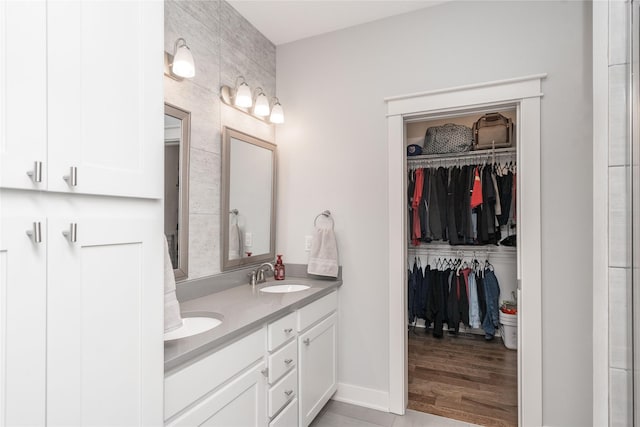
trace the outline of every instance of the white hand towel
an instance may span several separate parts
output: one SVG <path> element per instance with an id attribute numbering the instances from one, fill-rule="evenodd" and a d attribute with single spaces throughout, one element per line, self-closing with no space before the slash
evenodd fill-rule
<path id="1" fill-rule="evenodd" d="M 230 225 L 229 230 L 229 260 L 240 259 L 242 256 L 242 237 L 240 228 L 237 224 L 237 219 L 236 222 Z"/>
<path id="2" fill-rule="evenodd" d="M 182 326 L 182 321 L 179 304 L 176 295 L 176 286 L 173 268 L 169 253 L 169 248 L 165 235 L 164 244 L 164 317 L 164 329 L 165 333 L 176 329 Z"/>
<path id="3" fill-rule="evenodd" d="M 336 237 L 332 226 L 316 227 L 312 242 L 308 265 L 308 274 L 333 277 L 337 277 L 338 273 L 338 255 Z"/>

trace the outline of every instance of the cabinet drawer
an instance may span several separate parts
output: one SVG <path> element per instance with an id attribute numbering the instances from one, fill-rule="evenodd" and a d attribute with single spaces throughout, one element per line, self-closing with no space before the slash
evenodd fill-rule
<path id="1" fill-rule="evenodd" d="M 295 336 L 296 320 L 296 314 L 295 312 L 273 322 L 268 325 L 268 350 L 272 351 L 291 338 Z"/>
<path id="2" fill-rule="evenodd" d="M 273 384 L 288 371 L 297 365 L 297 348 L 296 341 L 293 340 L 275 353 L 268 357 L 269 380 L 269 384 Z"/>
<path id="3" fill-rule="evenodd" d="M 195 401 L 216 388 L 236 374 L 262 358 L 264 353 L 264 330 L 260 330 L 180 370 L 165 376 L 165 389 L 164 420 L 168 419 Z"/>
<path id="4" fill-rule="evenodd" d="M 314 302 L 298 310 L 297 329 L 298 331 L 302 331 L 310 326 L 330 313 L 336 310 L 338 306 L 337 291 L 335 291 L 330 294 L 325 296 Z"/>
<path id="5" fill-rule="evenodd" d="M 296 397 L 297 393 L 297 371 L 295 369 L 288 374 L 277 384 L 270 389 L 268 393 L 269 396 L 268 401 L 268 416 L 271 417 L 276 413 L 290 401 Z"/>
<path id="6" fill-rule="evenodd" d="M 295 399 L 289 403 L 289 404 L 274 420 L 270 422 L 269 427 L 298 427 L 298 403 L 297 399 Z"/>

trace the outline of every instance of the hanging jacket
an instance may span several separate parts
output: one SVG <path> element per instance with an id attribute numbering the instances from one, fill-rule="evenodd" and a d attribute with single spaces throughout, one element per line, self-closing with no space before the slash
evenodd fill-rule
<path id="1" fill-rule="evenodd" d="M 440 240 L 442 239 L 442 235 L 440 221 L 440 213 L 437 194 L 437 169 L 428 169 L 428 184 L 425 180 L 425 186 L 429 189 L 424 193 L 428 214 L 425 237 L 425 241 Z"/>
<path id="2" fill-rule="evenodd" d="M 408 279 L 407 289 L 408 309 L 408 322 L 412 325 L 415 321 L 414 305 L 415 287 L 415 277 L 412 270 L 408 269 L 407 275 Z"/>
<path id="3" fill-rule="evenodd" d="M 429 223 L 431 215 L 430 212 L 429 199 L 430 195 L 431 169 L 425 168 L 423 171 L 423 179 L 421 199 L 419 207 L 420 227 L 420 240 L 426 242 L 431 242 L 431 233 Z"/>
<path id="4" fill-rule="evenodd" d="M 419 240 L 421 237 L 421 227 L 420 223 L 419 210 L 420 202 L 422 197 L 423 179 L 423 169 L 417 169 L 415 172 L 415 187 L 412 202 L 413 218 L 412 239 L 415 246 L 419 245 Z"/>
<path id="5" fill-rule="evenodd" d="M 444 241 L 448 240 L 448 227 L 447 229 L 448 217 L 447 201 L 448 185 L 449 169 L 442 167 L 437 169 L 436 182 L 436 188 L 438 208 L 440 216 L 440 232 L 442 240 Z"/>

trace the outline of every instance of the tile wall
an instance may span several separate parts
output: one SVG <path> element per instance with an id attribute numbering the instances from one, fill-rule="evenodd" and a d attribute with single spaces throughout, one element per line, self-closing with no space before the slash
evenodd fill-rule
<path id="1" fill-rule="evenodd" d="M 198 1 L 184 1 L 166 0 L 165 5 L 165 51 L 172 53 L 176 38 L 184 37 L 193 54 L 196 67 L 196 76 L 191 80 L 176 81 L 164 76 L 165 101 L 191 112 L 190 188 L 189 201 L 189 269 L 188 280 L 220 273 L 220 206 L 221 132 L 225 122 L 225 105 L 220 102 L 219 93 L 221 85 L 235 86 L 236 76 L 243 75 L 252 88 L 261 86 L 269 96 L 274 96 L 276 87 L 276 47 L 225 1 L 218 0 Z"/>
<path id="2" fill-rule="evenodd" d="M 608 170 L 609 216 L 608 272 L 609 280 L 609 402 L 610 426 L 625 426 L 632 425 L 633 414 L 632 387 L 632 341 L 631 242 L 630 127 L 630 70 L 631 64 L 630 51 L 631 1 L 609 0 L 609 166 Z"/>

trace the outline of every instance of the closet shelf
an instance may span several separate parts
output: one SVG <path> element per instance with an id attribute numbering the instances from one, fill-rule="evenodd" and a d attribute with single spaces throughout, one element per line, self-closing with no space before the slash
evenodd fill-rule
<path id="1" fill-rule="evenodd" d="M 516 152 L 516 147 L 509 147 L 507 148 L 498 148 L 494 150 L 490 149 L 484 150 L 470 151 L 461 153 L 439 154 L 435 154 L 412 156 L 407 156 L 407 161 L 409 164 L 421 161 L 429 161 L 429 160 L 437 162 L 451 160 L 462 160 L 473 159 L 473 160 L 486 158 L 491 159 L 494 157 L 499 158 L 510 156 L 515 156 Z"/>
<path id="2" fill-rule="evenodd" d="M 446 243 L 428 243 L 418 246 L 408 245 L 408 255 L 428 255 L 455 256 L 460 255 L 463 257 L 470 257 L 475 256 L 479 258 L 484 258 L 496 256 L 505 256 L 512 257 L 517 254 L 517 248 L 515 247 L 496 245 L 450 245 Z"/>

